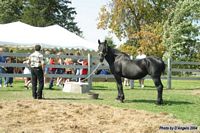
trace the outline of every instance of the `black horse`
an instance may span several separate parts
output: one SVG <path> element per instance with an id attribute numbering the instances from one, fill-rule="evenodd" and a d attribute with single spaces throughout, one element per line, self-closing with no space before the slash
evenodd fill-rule
<path id="1" fill-rule="evenodd" d="M 123 90 L 122 81 L 122 77 L 124 77 L 130 79 L 139 79 L 144 77 L 148 74 L 151 76 L 157 89 L 158 94 L 157 99 L 157 104 L 163 104 L 162 94 L 163 92 L 163 85 L 161 81 L 161 75 L 164 71 L 165 69 L 165 65 L 163 61 L 159 58 L 155 57 L 147 57 L 143 59 L 139 60 L 131 60 L 129 56 L 126 54 L 115 49 L 113 49 L 107 45 L 107 41 L 105 39 L 105 42 L 100 42 L 100 40 L 98 40 L 99 45 L 98 49 L 100 58 L 100 62 L 103 62 L 104 58 L 105 58 L 109 65 L 111 71 L 115 78 L 117 83 L 118 93 L 116 100 L 120 100 L 122 103 L 125 98 Z"/>

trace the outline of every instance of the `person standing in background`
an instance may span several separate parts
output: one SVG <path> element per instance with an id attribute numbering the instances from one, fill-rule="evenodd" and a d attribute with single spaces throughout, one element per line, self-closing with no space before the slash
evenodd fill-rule
<path id="1" fill-rule="evenodd" d="M 139 49 L 137 50 L 138 54 L 136 57 L 137 61 L 138 60 L 146 58 L 146 55 L 144 54 L 142 49 Z M 142 79 L 139 79 L 139 83 L 141 88 L 144 88 L 144 78 L 140 78 Z"/>
<path id="2" fill-rule="evenodd" d="M 5 83 L 5 87 L 8 87 L 9 84 L 11 88 L 12 87 L 13 87 L 12 83 L 13 85 L 13 77 L 6 77 Z M 14 67 L 5 67 L 5 73 L 9 74 L 13 74 L 14 72 Z M 12 64 L 12 60 L 11 57 L 7 57 L 6 59 L 6 63 L 10 64 L 11 62 Z"/>
<path id="3" fill-rule="evenodd" d="M 31 84 L 31 78 L 29 77 L 25 77 L 24 79 L 25 83 L 24 81 L 24 87 L 27 89 L 29 89 L 29 85 Z M 31 74 L 31 69 L 30 71 L 29 67 L 25 67 L 23 71 L 23 74 Z M 30 60 L 27 60 L 22 63 L 28 65 L 28 61 Z"/>
<path id="4" fill-rule="evenodd" d="M 0 63 L 5 63 L 5 57 L 1 55 L 4 51 L 4 49 L 2 48 L 0 48 Z M 4 67 L 2 66 L 0 66 L 0 74 L 2 74 L 6 71 L 4 71 Z M 2 76 L 0 76 L 0 89 L 2 86 Z"/>
<path id="5" fill-rule="evenodd" d="M 81 61 L 79 60 L 76 61 L 83 66 L 88 66 L 88 61 L 89 60 L 85 59 Z M 82 68 L 80 72 L 80 75 L 87 75 L 88 73 L 88 69 L 86 68 Z M 84 78 L 81 78 L 81 80 L 84 80 Z"/>
<path id="6" fill-rule="evenodd" d="M 64 61 L 62 60 L 64 59 L 59 56 L 63 54 L 61 51 L 57 53 L 57 57 L 58 56 L 56 64 L 59 65 L 63 65 L 64 63 L 63 64 Z M 57 77 L 57 78 L 56 82 L 57 80 L 56 85 L 62 87 L 63 87 L 63 78 L 61 77 Z M 63 68 L 57 68 L 55 74 L 60 74 L 60 75 L 64 73 L 65 69 Z"/>
<path id="7" fill-rule="evenodd" d="M 77 58 L 74 62 L 74 65 L 82 65 L 77 62 L 81 60 L 80 57 L 81 59 L 81 55 L 80 51 L 77 51 L 76 54 Z M 75 71 L 75 75 L 80 75 L 81 73 L 81 69 L 80 68 L 76 68 Z M 75 80 L 76 82 L 80 82 L 81 78 L 76 78 Z"/>
<path id="8" fill-rule="evenodd" d="M 45 66 L 44 75 L 44 87 L 46 85 L 47 81 L 47 77 L 45 75 L 49 74 L 49 68 L 48 67 L 50 58 L 49 57 L 45 57 L 44 62 Z M 47 56 L 51 54 L 50 51 L 45 51 L 45 55 Z M 48 77 L 48 79 L 49 79 L 49 78 Z"/>
<path id="9" fill-rule="evenodd" d="M 29 63 L 31 68 L 32 82 L 32 95 L 34 99 L 42 99 L 43 90 L 44 86 L 44 71 L 43 73 L 44 67 L 44 59 L 43 54 L 40 53 L 41 49 L 41 46 L 39 45 L 35 45 L 35 52 L 30 55 L 29 58 Z M 39 87 L 37 90 L 37 81 L 39 81 Z"/>
<path id="10" fill-rule="evenodd" d="M 123 81 L 124 86 L 129 86 L 129 79 L 128 78 L 124 78 L 124 83 Z"/>
<path id="11" fill-rule="evenodd" d="M 130 88 L 130 89 L 134 89 L 134 80 L 132 79 L 129 80 Z M 133 60 L 133 56 L 131 54 L 130 59 Z"/>
<path id="12" fill-rule="evenodd" d="M 57 78 L 52 77 L 50 78 L 49 89 L 53 89 L 54 84 L 54 80 Z M 55 74 L 57 68 L 51 67 L 48 69 L 49 74 Z M 56 59 L 51 57 L 49 61 L 49 64 L 52 65 L 56 65 Z M 52 53 L 55 54 L 55 52 Z"/>

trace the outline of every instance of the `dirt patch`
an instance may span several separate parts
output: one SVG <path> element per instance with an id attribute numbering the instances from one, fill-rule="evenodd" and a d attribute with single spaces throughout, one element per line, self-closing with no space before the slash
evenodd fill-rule
<path id="1" fill-rule="evenodd" d="M 194 95 L 200 96 L 200 90 L 193 90 L 192 93 Z"/>
<path id="2" fill-rule="evenodd" d="M 107 106 L 100 106 L 89 104 L 74 104 L 53 101 L 43 100 L 28 100 L 26 101 L 4 102 L 0 102 L 0 132 L 31 133 L 60 133 L 64 132 L 69 133 L 106 133 L 136 133 L 140 132 L 145 133 L 153 133 L 160 132 L 159 127 L 163 125 L 174 125 L 181 124 L 181 122 L 172 118 L 166 113 L 154 114 L 143 111 L 123 109 L 119 109 Z"/>

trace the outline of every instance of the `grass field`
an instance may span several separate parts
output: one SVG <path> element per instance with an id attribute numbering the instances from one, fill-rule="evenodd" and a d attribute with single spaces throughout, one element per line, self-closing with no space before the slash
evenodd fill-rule
<path id="1" fill-rule="evenodd" d="M 196 125 L 200 126 L 200 82 L 198 81 L 176 80 L 172 81 L 172 85 L 173 89 L 169 90 L 165 88 L 163 93 L 164 105 L 158 106 L 154 104 L 157 96 L 157 92 L 153 84 L 152 80 L 145 80 L 145 88 L 141 89 L 138 85 L 138 81 L 135 82 L 135 89 L 129 89 L 128 87 L 124 87 L 125 98 L 125 103 L 121 103 L 114 101 L 117 95 L 117 91 L 115 82 L 94 82 L 92 92 L 99 93 L 99 99 L 95 100 L 89 99 L 87 94 L 78 94 L 64 93 L 60 88 L 55 88 L 52 90 L 45 89 L 44 92 L 45 99 L 49 100 L 53 100 L 65 102 L 78 103 L 88 103 L 108 105 L 121 108 L 134 109 L 145 110 L 150 112 L 159 113 L 163 113 L 168 114 L 178 119 L 180 119 L 184 122 L 196 124 Z M 7 87 L 9 88 L 0 88 L 0 102 L 5 100 L 7 101 L 32 99 L 31 94 L 31 90 L 26 90 L 23 86 L 23 81 L 16 81 L 13 88 Z M 166 80 L 163 80 L 164 86 L 166 86 Z"/>

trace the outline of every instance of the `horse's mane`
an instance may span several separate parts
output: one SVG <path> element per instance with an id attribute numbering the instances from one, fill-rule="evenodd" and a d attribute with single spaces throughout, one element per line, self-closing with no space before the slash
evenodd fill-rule
<path id="1" fill-rule="evenodd" d="M 109 46 L 108 47 L 109 51 L 111 51 L 114 55 L 115 56 L 122 56 L 122 55 L 128 58 L 129 59 L 130 59 L 129 55 L 116 49 L 112 48 Z"/>

